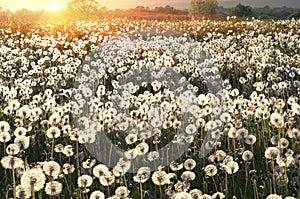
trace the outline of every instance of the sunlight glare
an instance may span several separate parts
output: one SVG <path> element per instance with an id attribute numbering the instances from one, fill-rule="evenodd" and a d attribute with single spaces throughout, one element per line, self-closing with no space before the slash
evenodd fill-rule
<path id="1" fill-rule="evenodd" d="M 49 5 L 48 10 L 53 12 L 56 11 L 60 10 L 61 8 L 60 4 L 58 2 L 54 1 L 50 2 Z"/>

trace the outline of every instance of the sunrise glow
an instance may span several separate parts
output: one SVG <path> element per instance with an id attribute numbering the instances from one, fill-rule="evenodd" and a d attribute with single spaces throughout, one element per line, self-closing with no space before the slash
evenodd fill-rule
<path id="1" fill-rule="evenodd" d="M 61 4 L 60 6 L 59 2 L 53 1 L 49 3 L 49 5 L 48 10 L 53 12 L 56 11 L 60 10 L 61 8 Z"/>

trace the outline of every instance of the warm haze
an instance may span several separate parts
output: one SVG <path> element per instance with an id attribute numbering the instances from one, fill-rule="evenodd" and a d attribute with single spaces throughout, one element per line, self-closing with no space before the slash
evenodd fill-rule
<path id="1" fill-rule="evenodd" d="M 38 0 L 2 0 L 0 3 L 0 7 L 3 7 L 4 9 L 15 10 L 19 9 L 24 8 L 32 10 L 45 10 L 54 11 L 59 10 L 65 8 L 67 4 L 70 0 L 42 0 L 44 1 Z M 170 5 L 177 8 L 188 8 L 190 0 L 163 0 L 165 1 L 157 0 L 146 1 L 140 0 L 126 0 L 128 1 L 120 0 L 102 0 L 98 2 L 100 2 L 101 6 L 104 6 L 110 9 L 121 8 L 133 8 L 139 5 L 152 7 Z M 254 7 L 262 7 L 266 5 L 273 7 L 279 7 L 283 6 L 292 7 L 300 7 L 300 0 L 283 0 L 285 1 L 279 0 L 219 0 L 219 5 L 227 7 L 232 7 L 240 3 L 247 5 L 250 5 Z"/>

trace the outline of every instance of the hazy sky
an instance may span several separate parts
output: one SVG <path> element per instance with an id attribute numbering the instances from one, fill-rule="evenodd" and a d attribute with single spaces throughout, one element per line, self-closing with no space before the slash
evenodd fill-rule
<path id="1" fill-rule="evenodd" d="M 170 5 L 179 8 L 188 8 L 190 0 L 99 0 L 100 4 L 109 8 L 109 9 L 120 8 L 132 8 L 138 5 L 148 6 L 152 7 Z M 0 0 L 0 6 L 6 9 L 14 10 L 22 8 L 25 8 L 33 10 L 39 10 L 43 9 L 52 10 L 64 8 L 69 0 Z M 267 5 L 274 7 L 286 6 L 289 7 L 296 7 L 300 8 L 300 0 L 219 0 L 219 5 L 227 7 L 231 7 L 241 3 L 245 5 L 250 5 L 256 7 L 261 7 Z"/>

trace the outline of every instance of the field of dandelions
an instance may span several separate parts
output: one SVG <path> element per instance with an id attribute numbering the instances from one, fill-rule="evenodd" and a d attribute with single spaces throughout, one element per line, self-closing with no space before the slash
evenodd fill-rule
<path id="1" fill-rule="evenodd" d="M 81 22 L 66 24 L 12 24 L 2 24 L 0 28 L 0 172 L 0 198 L 67 198 L 98 199 L 107 198 L 162 199 L 167 198 L 182 199 L 213 198 L 286 199 L 299 198 L 300 170 L 300 122 L 299 118 L 300 112 L 299 98 L 300 88 L 300 21 L 295 20 L 275 21 L 265 21 L 253 20 L 241 21 L 233 17 L 223 21 L 196 20 L 192 21 L 168 21 L 113 19 L 90 23 Z M 147 27 L 156 27 L 177 31 L 186 37 L 195 38 L 195 43 L 205 51 L 210 62 L 218 69 L 217 74 L 222 80 L 224 103 L 219 107 L 222 111 L 212 108 L 212 94 L 205 90 L 205 77 L 201 77 L 191 62 L 183 55 L 152 49 L 144 49 L 128 52 L 108 63 L 103 64 L 99 61 L 101 76 L 95 93 L 97 120 L 108 136 L 115 145 L 127 151 L 127 155 L 112 169 L 98 161 L 86 148 L 84 143 L 93 140 L 93 133 L 89 137 L 81 136 L 79 130 L 73 126 L 72 96 L 80 100 L 81 93 L 72 94 L 76 75 L 89 53 L 117 34 Z M 111 101 L 117 80 L 136 64 L 157 67 L 174 67 L 181 74 L 192 82 L 187 88 L 188 94 L 184 100 L 180 99 L 162 86 L 163 82 L 156 81 L 143 85 L 137 85 L 140 91 L 131 93 L 130 100 L 120 103 L 131 108 L 126 116 L 118 114 Z M 130 160 L 152 151 L 145 161 L 151 162 L 161 158 L 155 151 L 167 144 L 171 138 L 178 142 L 190 143 L 188 150 L 175 161 L 166 166 L 159 166 L 153 171 L 145 166 L 137 169 L 137 173 L 131 173 Z M 213 132 L 213 137 L 218 138 L 216 142 L 206 143 L 205 147 L 211 150 L 205 158 L 200 157 L 200 148 L 207 131 L 217 127 L 221 127 Z M 182 125 L 179 119 L 184 110 L 194 116 L 183 134 L 179 138 L 173 135 Z M 156 134 L 147 133 L 139 134 L 128 130 L 129 123 L 141 126 L 153 125 Z M 154 117 L 149 107 L 152 102 L 163 108 L 167 115 L 164 119 Z M 183 106 L 185 100 L 193 100 L 193 109 Z M 220 114 L 217 120 L 212 120 L 211 113 Z M 210 67 L 205 72 L 214 73 Z"/>

